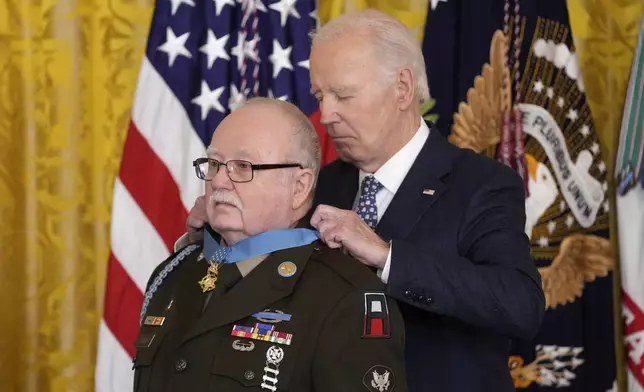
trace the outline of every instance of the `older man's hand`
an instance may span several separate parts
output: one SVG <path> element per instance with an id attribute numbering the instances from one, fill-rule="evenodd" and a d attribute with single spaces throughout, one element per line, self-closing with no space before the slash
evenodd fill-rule
<path id="1" fill-rule="evenodd" d="M 188 232 L 194 232 L 202 229 L 204 225 L 207 221 L 206 206 L 205 196 L 203 195 L 197 198 L 194 205 L 190 211 L 187 220 L 186 225 Z"/>
<path id="2" fill-rule="evenodd" d="M 390 245 L 379 237 L 355 212 L 336 208 L 326 205 L 321 205 L 316 208 L 311 219 L 311 225 L 319 231 L 321 239 L 331 248 L 342 248 L 363 264 L 382 269 L 385 265 L 389 253 Z"/>

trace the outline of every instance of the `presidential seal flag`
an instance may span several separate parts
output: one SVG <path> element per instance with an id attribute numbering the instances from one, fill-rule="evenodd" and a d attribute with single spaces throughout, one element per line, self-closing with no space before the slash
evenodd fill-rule
<path id="1" fill-rule="evenodd" d="M 171 255 L 174 243 L 184 232 L 187 213 L 197 197 L 204 193 L 203 182 L 195 177 L 192 160 L 204 156 L 212 134 L 221 120 L 251 96 L 268 96 L 290 101 L 300 107 L 315 123 L 318 118 L 317 103 L 311 94 L 308 67 L 310 40 L 308 33 L 317 26 L 315 0 L 158 0 L 154 9 L 145 56 L 141 65 L 131 117 L 119 173 L 114 185 L 111 234 L 111 252 L 108 264 L 104 311 L 100 326 L 95 385 L 97 391 L 126 391 L 132 388 L 132 359 L 146 283 L 157 265 Z M 327 161 L 335 157 L 319 124 L 324 157 Z"/>
<path id="2" fill-rule="evenodd" d="M 571 34 L 565 2 L 545 3 L 534 0 L 496 0 L 484 3 L 471 0 L 449 0 L 430 7 L 424 45 L 430 84 L 441 126 L 449 126 L 449 139 L 453 144 L 479 152 L 515 168 L 524 179 L 526 186 L 526 235 L 530 238 L 533 256 L 541 274 L 547 307 L 541 329 L 533 341 L 514 341 L 508 363 L 517 390 L 564 390 L 584 392 L 605 392 L 612 387 L 616 374 L 613 335 L 612 278 L 614 262 L 608 238 L 607 160 L 602 153 L 588 104 Z M 445 119 L 447 108 L 455 112 Z M 465 77 L 472 82 L 463 87 Z"/>
<path id="3" fill-rule="evenodd" d="M 626 347 L 628 368 L 628 392 L 644 392 L 644 283 L 644 211 L 644 177 L 642 173 L 644 166 L 644 104 L 642 100 L 644 96 L 643 73 L 644 69 L 644 21 L 643 19 L 632 67 L 623 116 L 615 170 L 616 196 L 623 306 L 622 311 L 624 319 L 624 339 Z"/>

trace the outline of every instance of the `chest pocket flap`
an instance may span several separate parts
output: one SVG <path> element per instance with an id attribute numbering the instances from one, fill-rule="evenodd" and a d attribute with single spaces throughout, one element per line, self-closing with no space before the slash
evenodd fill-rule
<path id="1" fill-rule="evenodd" d="M 221 347 L 221 352 L 216 356 L 212 369 L 213 374 L 234 380 L 246 387 L 255 387 L 266 390 L 279 391 L 286 391 L 290 388 L 297 357 L 297 349 L 292 345 L 285 345 L 271 342 L 231 336 L 225 338 Z"/>

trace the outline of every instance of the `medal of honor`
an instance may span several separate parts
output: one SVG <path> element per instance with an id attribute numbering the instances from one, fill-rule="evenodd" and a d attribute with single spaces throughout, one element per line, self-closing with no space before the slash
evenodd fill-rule
<path id="1" fill-rule="evenodd" d="M 217 282 L 219 269 L 222 263 L 221 262 L 210 262 L 210 265 L 205 276 L 199 281 L 199 285 L 200 285 L 203 293 L 214 290 Z"/>

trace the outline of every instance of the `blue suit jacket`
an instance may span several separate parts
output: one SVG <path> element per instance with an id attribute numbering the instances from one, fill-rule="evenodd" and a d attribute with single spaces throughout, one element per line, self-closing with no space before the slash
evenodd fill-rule
<path id="1" fill-rule="evenodd" d="M 528 238 L 524 233 L 525 217 L 525 196 L 521 179 L 513 170 L 495 161 L 451 145 L 435 128 L 431 134 L 375 230 L 381 237 L 392 244 L 392 259 L 387 294 L 398 301 L 406 326 L 406 365 L 409 390 L 419 392 L 505 392 L 514 390 L 508 368 L 510 338 L 532 338 L 538 331 L 545 307 L 540 276 L 531 256 Z M 338 160 L 321 169 L 314 205 L 325 204 L 344 209 L 351 209 L 358 187 L 358 168 Z M 434 190 L 433 195 L 423 194 L 425 189 Z"/>

